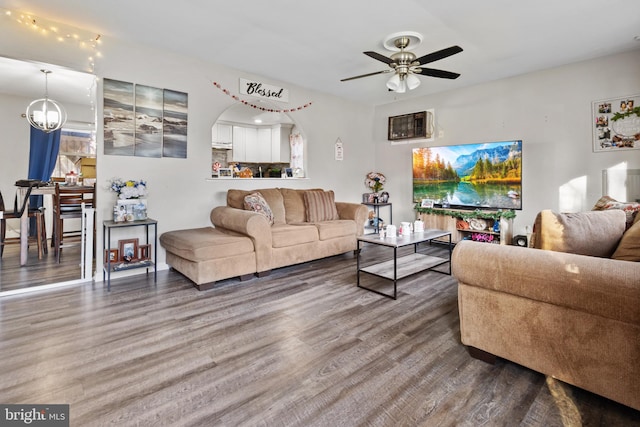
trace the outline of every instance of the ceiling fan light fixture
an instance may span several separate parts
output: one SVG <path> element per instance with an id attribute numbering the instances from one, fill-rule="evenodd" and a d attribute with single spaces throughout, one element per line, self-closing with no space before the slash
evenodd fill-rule
<path id="1" fill-rule="evenodd" d="M 45 97 L 31 102 L 27 108 L 26 115 L 28 121 L 30 125 L 47 133 L 55 131 L 61 128 L 67 120 L 67 114 L 64 108 L 56 101 L 48 98 L 48 74 L 52 72 L 48 70 L 41 70 L 45 75 Z"/>
<path id="2" fill-rule="evenodd" d="M 406 83 L 408 90 L 412 90 L 416 88 L 420 85 L 421 82 L 419 78 L 413 74 L 408 74 L 406 78 Z"/>
<path id="3" fill-rule="evenodd" d="M 398 74 L 394 74 L 387 82 L 386 84 L 387 88 L 393 91 L 397 91 L 399 89 L 400 85 L 401 82 L 400 77 Z"/>
<path id="4" fill-rule="evenodd" d="M 386 85 L 389 89 L 397 93 L 404 93 L 408 90 L 412 90 L 418 87 L 421 83 L 419 78 L 411 74 L 402 74 L 396 73 L 389 79 Z"/>

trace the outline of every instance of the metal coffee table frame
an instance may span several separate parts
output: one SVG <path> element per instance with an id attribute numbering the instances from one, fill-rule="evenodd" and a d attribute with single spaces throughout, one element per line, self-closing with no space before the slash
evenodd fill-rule
<path id="1" fill-rule="evenodd" d="M 428 229 L 423 232 L 414 233 L 381 239 L 378 235 L 365 235 L 357 238 L 357 286 L 361 288 L 395 300 L 397 296 L 397 282 L 402 279 L 415 274 L 432 269 L 445 263 L 449 263 L 448 272 L 433 270 L 439 273 L 451 275 L 451 258 L 452 248 L 451 233 L 443 230 Z M 361 243 L 366 243 L 393 248 L 393 259 L 370 265 L 361 268 Z M 393 281 L 394 289 L 391 295 L 360 285 L 360 272 L 362 272 Z M 418 253 L 418 244 L 423 243 L 430 243 L 434 240 L 444 238 L 448 240 L 440 241 L 448 246 L 448 259 L 424 254 Z M 408 255 L 398 257 L 398 248 L 414 245 L 414 252 Z"/>

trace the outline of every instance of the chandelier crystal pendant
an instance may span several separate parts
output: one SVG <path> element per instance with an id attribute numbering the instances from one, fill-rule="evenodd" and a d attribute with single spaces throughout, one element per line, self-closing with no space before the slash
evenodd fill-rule
<path id="1" fill-rule="evenodd" d="M 67 114 L 64 108 L 56 101 L 48 98 L 48 75 L 52 71 L 42 69 L 41 72 L 45 74 L 45 94 L 44 98 L 38 99 L 31 102 L 27 108 L 26 113 L 27 120 L 29 121 L 30 125 L 47 133 L 55 131 L 61 128 L 67 120 Z"/>

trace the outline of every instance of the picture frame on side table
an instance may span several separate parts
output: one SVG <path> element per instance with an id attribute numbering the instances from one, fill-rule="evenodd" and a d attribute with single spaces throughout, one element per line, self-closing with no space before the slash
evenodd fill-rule
<path id="1" fill-rule="evenodd" d="M 422 199 L 421 202 L 421 208 L 433 208 L 434 206 L 434 200 L 432 199 Z"/>
<path id="2" fill-rule="evenodd" d="M 138 255 L 139 251 L 138 244 L 138 238 L 133 239 L 129 239 L 119 240 L 118 244 L 119 244 L 120 261 L 126 262 L 130 262 L 136 259 Z"/>
<path id="3" fill-rule="evenodd" d="M 114 263 L 119 262 L 119 250 L 117 249 L 110 249 L 109 251 L 105 251 L 105 258 L 104 262 L 107 263 L 109 262 Z"/>
<path id="4" fill-rule="evenodd" d="M 144 245 L 139 245 L 139 259 L 142 260 L 146 260 L 150 259 L 151 255 L 151 245 L 149 244 L 142 244 Z"/>

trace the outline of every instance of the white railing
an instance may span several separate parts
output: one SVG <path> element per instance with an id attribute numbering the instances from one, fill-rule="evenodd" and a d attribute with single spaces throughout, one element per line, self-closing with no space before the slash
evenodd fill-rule
<path id="1" fill-rule="evenodd" d="M 95 208 L 87 208 L 83 202 L 82 206 L 81 235 L 81 261 L 80 265 L 81 269 L 81 280 L 90 280 L 93 278 L 94 236 Z"/>

